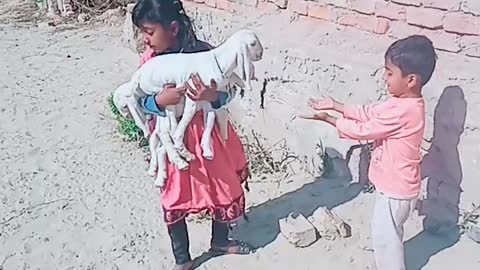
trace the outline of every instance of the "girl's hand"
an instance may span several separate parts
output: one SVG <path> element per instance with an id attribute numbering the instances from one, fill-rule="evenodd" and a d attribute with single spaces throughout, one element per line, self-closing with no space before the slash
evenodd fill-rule
<path id="1" fill-rule="evenodd" d="M 217 86 L 216 82 L 212 79 L 210 83 L 211 83 L 210 87 L 206 86 L 203 82 L 198 74 L 193 74 L 192 73 L 191 78 L 195 87 L 195 89 L 189 85 L 187 83 L 187 94 L 192 100 L 197 101 L 203 100 L 206 101 L 210 102 L 214 102 L 218 100 Z"/>
<path id="2" fill-rule="evenodd" d="M 317 99 L 311 98 L 309 99 L 308 104 L 312 109 L 317 110 L 334 110 L 336 106 L 335 106 L 337 102 L 333 99 L 331 97 L 327 97 L 322 99 Z"/>
<path id="3" fill-rule="evenodd" d="M 173 84 L 166 84 L 164 87 L 163 91 L 155 96 L 155 101 L 158 107 L 165 107 L 171 105 L 175 105 L 179 103 L 181 99 L 185 94 L 187 90 L 186 87 L 178 87 L 178 88 Z"/>

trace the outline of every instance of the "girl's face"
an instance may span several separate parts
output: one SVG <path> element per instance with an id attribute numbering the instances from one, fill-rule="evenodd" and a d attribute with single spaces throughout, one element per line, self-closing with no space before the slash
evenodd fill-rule
<path id="1" fill-rule="evenodd" d="M 144 41 L 146 45 L 157 53 L 162 53 L 173 50 L 176 50 L 178 45 L 177 39 L 178 29 L 178 23 L 175 21 L 170 24 L 169 28 L 157 23 L 144 23 L 142 26 L 142 31 L 144 35 Z"/>

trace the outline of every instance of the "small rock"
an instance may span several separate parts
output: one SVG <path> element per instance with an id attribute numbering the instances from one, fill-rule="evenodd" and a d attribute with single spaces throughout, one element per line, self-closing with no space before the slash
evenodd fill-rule
<path id="1" fill-rule="evenodd" d="M 80 23 L 84 23 L 88 21 L 89 19 L 90 21 L 90 16 L 88 14 L 82 13 L 78 15 L 78 18 L 77 18 Z"/>
<path id="2" fill-rule="evenodd" d="M 311 217 L 309 217 L 310 222 L 314 225 L 321 237 L 331 241 L 335 240 L 338 236 L 346 238 L 351 236 L 351 227 L 340 218 L 336 214 L 324 207 L 320 207 L 315 211 Z"/>
<path id="3" fill-rule="evenodd" d="M 301 248 L 310 246 L 318 240 L 318 236 L 314 226 L 300 213 L 291 213 L 285 218 L 279 220 L 279 224 L 280 230 L 283 236 L 292 244 L 297 247 L 301 247 Z"/>
<path id="4" fill-rule="evenodd" d="M 477 223 L 477 224 L 469 228 L 468 232 L 467 230 L 467 235 L 473 240 L 478 243 L 480 243 L 480 223 Z"/>

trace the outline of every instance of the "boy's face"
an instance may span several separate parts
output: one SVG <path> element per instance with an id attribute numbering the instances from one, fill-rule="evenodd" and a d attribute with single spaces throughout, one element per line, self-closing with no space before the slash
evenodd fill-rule
<path id="1" fill-rule="evenodd" d="M 144 35 L 144 41 L 147 46 L 153 50 L 158 53 L 163 53 L 170 50 L 174 49 L 177 44 L 176 38 L 178 31 L 178 23 L 173 21 L 170 27 L 163 27 L 161 24 L 145 23 L 142 26 L 142 31 Z"/>
<path id="2" fill-rule="evenodd" d="M 398 66 L 394 65 L 388 59 L 385 64 L 385 71 L 383 77 L 387 85 L 388 92 L 392 95 L 396 97 L 402 97 L 409 96 L 416 87 L 418 80 L 418 76 L 414 74 L 410 74 L 404 75 Z"/>

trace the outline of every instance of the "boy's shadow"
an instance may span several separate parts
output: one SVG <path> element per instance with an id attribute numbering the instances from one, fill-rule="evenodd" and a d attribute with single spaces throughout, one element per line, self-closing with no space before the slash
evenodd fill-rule
<path id="1" fill-rule="evenodd" d="M 332 209 L 353 199 L 360 194 L 365 184 L 360 181 L 357 183 L 351 183 L 352 173 L 348 166 L 349 158 L 352 153 L 347 153 L 347 159 L 340 158 L 337 151 L 335 158 L 329 160 L 325 165 L 329 168 L 326 175 L 302 186 L 298 189 L 294 191 L 286 193 L 275 199 L 266 201 L 262 204 L 250 208 L 248 214 L 249 222 L 243 223 L 237 227 L 235 233 L 239 239 L 247 242 L 255 248 L 263 248 L 269 245 L 278 237 L 280 230 L 278 221 L 286 217 L 291 213 L 301 213 L 307 218 L 313 214 L 319 207 L 325 207 L 328 209 Z M 364 174 L 363 170 L 359 170 L 359 178 Z M 332 149 L 329 149 L 331 153 L 336 151 Z"/>
<path id="2" fill-rule="evenodd" d="M 454 245 L 460 238 L 460 233 L 457 226 L 459 215 L 459 205 L 461 192 L 462 168 L 459 156 L 458 145 L 465 126 L 467 106 L 463 90 L 458 86 L 450 86 L 445 89 L 440 97 L 434 113 L 434 130 L 431 145 L 421 164 L 422 177 L 427 183 L 427 191 L 426 198 L 419 202 L 417 206 L 420 215 L 424 215 L 423 226 L 424 230 L 414 237 L 406 242 L 405 247 L 407 269 L 412 270 L 420 269 L 428 263 L 430 257 L 445 249 Z"/>
<path id="3" fill-rule="evenodd" d="M 340 158 L 338 152 L 332 149 L 328 149 L 330 153 L 334 153 L 336 157 L 328 161 L 328 173 L 322 178 L 317 179 L 313 182 L 306 184 L 294 191 L 284 194 L 279 197 L 256 206 L 250 207 L 248 211 L 248 222 L 242 222 L 235 227 L 234 232 L 234 238 L 244 241 L 256 249 L 265 247 L 272 243 L 278 236 L 280 232 L 278 221 L 286 217 L 292 212 L 302 213 L 306 217 L 312 215 L 317 208 L 322 207 L 332 209 L 353 199 L 361 193 L 368 184 L 367 172 L 368 168 L 369 158 L 366 147 L 354 145 L 347 153 L 346 159 Z M 357 176 L 353 177 L 348 165 L 354 151 L 360 147 L 359 161 L 358 164 L 358 182 L 352 183 L 351 179 Z M 215 256 L 205 253 L 195 259 L 195 266 L 198 267 Z"/>

